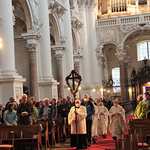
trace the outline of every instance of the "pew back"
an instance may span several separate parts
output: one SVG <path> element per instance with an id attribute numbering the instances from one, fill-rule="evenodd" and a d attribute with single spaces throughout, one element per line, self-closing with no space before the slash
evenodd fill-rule
<path id="1" fill-rule="evenodd" d="M 144 150 L 144 146 L 145 148 L 146 146 L 145 140 L 147 136 L 150 136 L 150 120 L 146 119 L 136 119 L 129 122 L 129 126 L 130 142 L 130 150 L 138 150 L 138 143 L 139 143 L 143 144 L 141 145 Z M 147 146 L 148 148 L 148 145 Z"/>
<path id="2" fill-rule="evenodd" d="M 16 144 L 17 146 L 17 143 L 25 142 L 34 143 L 32 142 L 36 143 L 37 146 L 37 150 L 39 146 L 40 148 L 39 144 L 41 144 L 40 141 L 41 129 L 39 124 L 34 124 L 36 125 L 22 126 L 9 126 L 1 125 L 0 128 L 0 144 L 6 143 L 4 144 L 10 144 L 14 145 L 14 148 Z"/>

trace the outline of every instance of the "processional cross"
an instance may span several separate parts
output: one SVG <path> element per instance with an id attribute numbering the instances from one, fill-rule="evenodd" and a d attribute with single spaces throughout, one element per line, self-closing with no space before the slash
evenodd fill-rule
<path id="1" fill-rule="evenodd" d="M 73 94 L 74 100 L 75 102 L 76 94 L 77 93 L 82 79 L 80 75 L 74 70 L 72 70 L 70 74 L 66 77 L 66 82 L 68 86 L 70 89 L 72 96 Z M 77 130 L 77 118 L 76 105 L 75 107 L 75 115 L 76 129 L 76 133 L 78 133 Z M 77 144 L 78 142 L 78 136 L 77 138 Z"/>
<path id="2" fill-rule="evenodd" d="M 76 92 L 77 93 L 82 79 L 80 75 L 74 70 L 72 70 L 70 74 L 66 77 L 66 82 L 68 86 L 69 87 L 72 94 L 75 100 L 76 96 Z"/>

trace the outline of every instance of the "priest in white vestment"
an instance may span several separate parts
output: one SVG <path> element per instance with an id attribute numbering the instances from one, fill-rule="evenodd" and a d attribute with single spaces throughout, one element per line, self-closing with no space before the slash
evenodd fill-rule
<path id="1" fill-rule="evenodd" d="M 110 121 L 110 131 L 114 140 L 117 140 L 122 139 L 123 134 L 124 136 L 125 130 L 125 111 L 123 107 L 119 105 L 119 101 L 118 98 L 115 98 L 113 101 L 113 105 L 109 111 Z"/>
<path id="2" fill-rule="evenodd" d="M 92 132 L 93 142 L 95 142 L 95 138 L 99 136 L 103 136 L 105 138 L 107 134 L 108 124 L 108 120 L 109 112 L 108 110 L 104 105 L 102 101 L 102 99 L 97 99 L 95 105 L 94 103 L 95 112 L 93 117 L 93 121 Z"/>
<path id="3" fill-rule="evenodd" d="M 71 147 L 77 147 L 77 149 L 82 149 L 87 148 L 87 143 L 86 126 L 86 115 L 87 117 L 86 107 L 81 105 L 81 101 L 78 99 L 76 99 L 75 102 L 75 106 L 72 106 L 68 115 L 68 124 L 71 125 Z"/>

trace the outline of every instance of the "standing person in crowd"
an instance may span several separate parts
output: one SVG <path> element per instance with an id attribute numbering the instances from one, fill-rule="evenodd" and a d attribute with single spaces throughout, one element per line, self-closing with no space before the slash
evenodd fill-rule
<path id="1" fill-rule="evenodd" d="M 0 126 L 3 122 L 3 113 L 4 111 L 3 106 L 4 105 L 0 104 Z"/>
<path id="2" fill-rule="evenodd" d="M 56 100 L 54 97 L 51 101 L 50 109 L 51 111 L 50 112 L 49 123 L 49 127 L 51 131 L 51 136 L 50 134 L 51 140 L 51 144 L 54 146 L 56 143 L 56 129 L 57 115 L 57 105 Z"/>
<path id="3" fill-rule="evenodd" d="M 8 106 L 11 102 L 12 103 L 14 104 L 14 108 L 16 111 L 18 106 L 17 102 L 16 102 L 14 97 L 10 97 L 8 102 L 7 102 L 5 106 L 5 110 L 8 110 Z"/>
<path id="4" fill-rule="evenodd" d="M 71 147 L 77 147 L 77 150 L 87 148 L 86 130 L 86 118 L 87 114 L 85 106 L 83 106 L 81 105 L 81 101 L 78 99 L 76 99 L 75 102 L 75 106 L 72 106 L 68 115 L 68 124 L 71 125 Z"/>
<path id="5" fill-rule="evenodd" d="M 67 126 L 67 119 L 69 111 L 69 104 L 68 104 L 66 99 L 64 98 L 63 97 L 60 109 L 60 113 L 62 120 L 61 130 L 62 136 L 62 142 L 64 142 L 67 134 L 66 132 Z"/>
<path id="6" fill-rule="evenodd" d="M 125 121 L 126 123 L 125 118 L 125 111 L 123 107 L 119 105 L 119 99 L 117 98 L 116 97 L 113 101 L 113 105 L 109 111 L 110 119 L 110 131 L 114 140 L 118 140 L 122 139 L 122 137 L 125 132 L 126 126 Z"/>
<path id="7" fill-rule="evenodd" d="M 18 117 L 18 123 L 21 125 L 30 125 L 31 124 L 31 120 L 30 115 L 31 117 L 32 108 L 28 102 L 27 99 L 27 95 L 25 94 L 23 94 L 22 99 L 19 101 L 21 102 L 18 107 L 17 111 Z"/>
<path id="8" fill-rule="evenodd" d="M 135 110 L 134 115 L 135 117 L 139 119 L 143 119 L 146 118 L 147 114 L 149 110 L 150 104 L 150 94 L 147 92 L 143 94 L 143 98 L 138 104 Z"/>
<path id="9" fill-rule="evenodd" d="M 49 98 L 44 98 L 42 102 L 41 101 L 41 106 L 39 112 L 40 119 L 45 120 L 46 120 L 50 119 L 51 111 L 51 109 L 49 105 Z"/>
<path id="10" fill-rule="evenodd" d="M 36 106 L 36 101 L 34 99 L 32 102 L 31 100 L 32 109 L 31 116 L 32 124 L 33 124 L 37 123 L 39 115 L 38 108 Z"/>
<path id="11" fill-rule="evenodd" d="M 7 107 L 9 109 L 5 110 L 3 118 L 4 119 L 4 123 L 8 126 L 12 126 L 15 125 L 16 127 L 17 123 L 17 113 L 15 109 L 14 108 L 14 104 L 13 103 L 9 103 Z"/>
<path id="12" fill-rule="evenodd" d="M 83 104 L 86 108 L 87 112 L 86 123 L 87 128 L 85 129 L 87 129 L 88 147 L 91 143 L 91 139 L 92 127 L 92 119 L 94 112 L 94 107 L 92 101 L 93 101 L 91 97 L 90 99 L 88 95 L 85 95 L 83 100 Z"/>
<path id="13" fill-rule="evenodd" d="M 92 133 L 92 134 L 93 139 L 92 137 L 93 143 L 97 142 L 95 140 L 96 137 L 101 136 L 104 138 L 106 138 L 108 126 L 108 118 L 109 114 L 108 110 L 104 105 L 102 101 L 102 98 L 98 99 L 96 99 L 96 104 L 94 105 L 95 111 L 93 118 Z"/>

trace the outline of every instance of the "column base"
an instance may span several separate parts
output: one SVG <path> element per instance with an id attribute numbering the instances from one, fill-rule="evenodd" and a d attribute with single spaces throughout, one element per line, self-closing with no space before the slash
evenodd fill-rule
<path id="1" fill-rule="evenodd" d="M 51 98 L 56 98 L 57 100 L 58 96 L 58 89 L 57 91 L 58 82 L 57 81 L 53 79 L 48 79 L 50 80 L 41 80 L 39 83 L 39 99 L 42 99 L 46 97 Z"/>
<path id="2" fill-rule="evenodd" d="M 11 96 L 12 96 L 17 100 L 15 101 L 19 101 L 20 98 L 23 94 L 23 82 L 25 82 L 25 79 L 21 76 L 19 75 L 15 72 L 0 72 L 0 103 L 2 104 L 6 104 Z"/>

